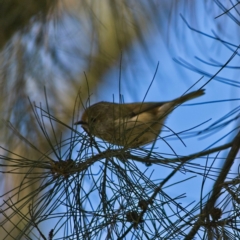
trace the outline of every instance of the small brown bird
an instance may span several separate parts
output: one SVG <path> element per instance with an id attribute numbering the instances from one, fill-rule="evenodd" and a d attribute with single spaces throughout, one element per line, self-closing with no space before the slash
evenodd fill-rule
<path id="1" fill-rule="evenodd" d="M 106 102 L 99 102 L 87 108 L 83 114 L 81 120 L 74 124 L 81 124 L 82 128 L 87 132 L 108 142 L 113 144 L 132 148 L 141 146 L 149 143 L 155 140 L 159 135 L 166 118 L 174 109 L 178 105 L 190 100 L 204 95 L 204 89 L 200 89 L 170 101 L 164 102 L 147 102 L 145 103 L 141 102 L 121 104 Z"/>

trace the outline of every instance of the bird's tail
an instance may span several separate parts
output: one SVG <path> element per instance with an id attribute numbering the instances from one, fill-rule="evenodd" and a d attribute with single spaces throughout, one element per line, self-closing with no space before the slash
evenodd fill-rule
<path id="1" fill-rule="evenodd" d="M 190 100 L 201 96 L 205 94 L 205 89 L 199 89 L 201 90 L 194 91 L 180 97 L 172 101 L 176 104 L 174 104 L 175 106 L 183 103 Z"/>
<path id="2" fill-rule="evenodd" d="M 166 102 L 159 107 L 158 111 L 159 119 L 163 119 L 168 116 L 168 114 L 172 112 L 177 106 L 185 102 L 190 100 L 201 96 L 205 94 L 204 89 L 199 89 L 201 90 L 194 91 L 182 96 L 171 101 Z"/>

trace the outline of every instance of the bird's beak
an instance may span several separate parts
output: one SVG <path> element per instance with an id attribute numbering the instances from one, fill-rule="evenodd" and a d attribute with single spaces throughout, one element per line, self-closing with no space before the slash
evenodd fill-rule
<path id="1" fill-rule="evenodd" d="M 82 120 L 79 121 L 74 123 L 74 125 L 81 125 L 81 126 L 84 130 L 85 131 L 88 133 L 89 132 L 88 123 L 84 121 L 80 121 Z"/>
<path id="2" fill-rule="evenodd" d="M 74 123 L 74 125 L 87 125 L 87 122 L 81 121 L 82 120 L 79 121 Z"/>

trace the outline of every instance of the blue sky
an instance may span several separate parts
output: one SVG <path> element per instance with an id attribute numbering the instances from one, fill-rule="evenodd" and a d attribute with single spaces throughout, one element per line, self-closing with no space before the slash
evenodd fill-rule
<path id="1" fill-rule="evenodd" d="M 166 126 L 177 133 L 201 124 L 194 130 L 191 138 L 180 135 L 186 146 L 176 137 L 166 137 L 170 132 L 165 128 L 160 135 L 167 140 L 168 144 L 160 139 L 155 146 L 155 150 L 163 154 L 173 154 L 172 148 L 179 155 L 188 155 L 211 147 L 215 147 L 230 141 L 236 133 L 227 134 L 239 125 L 239 119 L 221 128 L 215 133 L 197 134 L 217 121 L 239 105 L 239 55 L 235 56 L 229 64 L 232 68 L 225 68 L 213 79 L 206 85 L 209 79 L 216 74 L 232 55 L 239 43 L 239 27 L 227 14 L 215 19 L 222 11 L 217 5 L 203 1 L 181 1 L 174 5 L 174 1 L 161 1 L 161 6 L 159 1 L 154 1 L 155 5 L 151 5 L 146 2 L 146 9 L 155 6 L 152 10 L 151 23 L 144 29 L 143 42 L 135 41 L 127 50 L 122 52 L 121 58 L 114 60 L 115 64 L 106 74 L 102 85 L 95 89 L 90 89 L 91 99 L 91 104 L 101 101 L 119 101 L 119 91 L 124 97 L 124 102 L 159 101 L 168 101 L 180 96 L 201 79 L 190 91 L 199 89 L 205 84 L 205 95 L 189 102 L 179 107 L 171 113 L 166 122 Z M 35 46 L 30 44 L 26 46 L 26 56 L 30 58 L 28 77 L 29 97 L 37 102 L 43 99 L 42 92 L 32 91 L 38 87 L 33 80 L 34 71 L 39 72 L 47 89 L 53 83 L 46 78 L 43 71 L 38 70 L 42 68 L 58 82 L 54 83 L 63 99 L 67 85 L 65 71 L 71 73 L 71 77 L 76 77 L 84 74 L 87 65 L 89 50 L 95 51 L 95 46 L 91 47 L 90 36 L 87 22 L 80 24 L 76 19 L 62 15 L 62 19 L 48 25 L 49 41 L 44 42 L 44 48 L 39 52 L 43 60 L 42 65 L 31 62 L 32 51 Z M 171 179 L 167 185 L 193 177 L 191 180 L 170 187 L 164 190 L 172 197 L 185 193 L 186 197 L 178 201 L 184 206 L 194 201 L 198 202 L 200 198 L 203 177 L 194 173 L 187 172 L 183 169 Z M 136 163 L 143 173 L 146 169 L 148 174 L 153 171 L 152 179 L 162 179 L 170 173 L 170 169 L 162 166 L 151 165 L 148 169 L 144 164 Z M 203 194 L 208 193 L 211 189 L 215 179 L 214 178 L 207 180 L 203 190 Z M 56 66 L 47 51 L 54 50 L 54 55 L 62 63 Z M 196 159 L 193 163 L 204 168 L 206 159 Z M 220 168 L 224 162 L 220 158 L 215 161 L 214 166 Z M 92 169 L 97 175 L 101 169 L 97 162 Z M 229 43 L 223 43 L 208 36 L 216 36 Z M 35 36 L 38 30 L 37 25 L 29 34 Z M 212 160 L 217 154 L 212 154 L 209 158 L 208 166 Z M 86 182 L 86 189 L 91 187 L 92 181 Z M 219 157 L 226 157 L 227 151 L 220 153 Z M 230 12 L 238 18 L 238 13 L 234 10 Z M 238 171 L 237 166 L 231 170 L 235 173 Z M 198 31 L 191 30 L 189 26 L 193 28 Z M 50 229 L 46 229 L 46 236 Z M 119 88 L 119 80 L 121 87 L 121 92 Z M 150 148 L 150 144 L 144 148 Z M 82 130 L 79 125 L 78 130 Z"/>
<path id="2" fill-rule="evenodd" d="M 92 104 L 99 101 L 118 101 L 119 87 L 120 61 L 121 63 L 121 93 L 124 97 L 124 102 L 131 102 L 142 101 L 157 69 L 157 73 L 144 101 L 165 101 L 173 99 L 181 95 L 203 77 L 192 90 L 202 87 L 228 60 L 236 49 L 233 45 L 230 50 L 221 42 L 210 38 L 203 34 L 214 36 L 215 34 L 226 41 L 238 45 L 238 25 L 226 15 L 214 20 L 222 11 L 214 4 L 209 5 L 199 1 L 194 8 L 189 1 L 180 1 L 178 7 L 173 14 L 170 2 L 166 12 L 156 11 L 153 17 L 153 24 L 144 32 L 144 47 L 140 42 L 135 42 L 128 51 L 122 53 L 122 59 L 116 59 L 116 65 L 104 76 L 104 82 L 99 88 L 90 90 Z M 239 84 L 238 69 L 229 69 L 225 68 L 210 82 L 205 87 L 206 93 L 203 97 L 196 99 L 176 109 L 166 121 L 166 125 L 175 132 L 179 132 L 206 122 L 205 124 L 195 129 L 196 135 L 190 138 L 183 138 L 186 147 L 176 138 L 167 141 L 178 155 L 188 155 L 205 149 L 210 146 L 215 147 L 230 141 L 236 132 L 225 137 L 238 123 L 233 122 L 219 131 L 204 138 L 196 133 L 206 128 L 230 111 L 239 105 Z M 194 201 L 198 202 L 200 198 L 203 177 L 193 173 L 181 171 L 166 185 L 192 177 L 189 181 L 170 187 L 165 191 L 172 196 L 176 196 L 186 193 L 186 197 L 178 201 L 184 206 Z M 156 179 L 167 177 L 171 170 L 161 166 L 150 166 L 148 171 L 155 170 L 151 178 Z M 171 148 L 163 141 L 159 140 L 155 146 L 158 152 L 173 154 Z M 208 193 L 211 189 L 214 182 L 214 176 L 211 180 L 206 180 L 202 194 Z M 235 56 L 228 66 L 239 66 L 239 56 Z M 193 162 L 204 168 L 207 159 L 198 159 Z M 214 162 L 214 167 L 222 167 L 223 159 L 219 159 Z M 186 63 L 191 64 L 190 70 L 177 62 Z M 193 28 L 205 34 L 192 31 L 182 18 Z M 146 171 L 146 165 L 138 164 L 142 171 Z M 235 80 L 238 87 L 229 84 L 231 80 Z M 222 152 L 218 157 L 225 157 L 227 152 Z M 95 171 L 99 172 L 99 165 L 95 164 Z M 170 133 L 163 131 L 161 137 Z M 202 71 L 198 72 L 193 71 L 194 67 Z M 231 169 L 236 173 L 238 169 Z M 213 161 L 209 160 L 208 166 Z M 78 71 L 84 72 L 84 68 Z M 217 156 L 213 154 L 209 158 Z M 223 137 L 221 141 L 215 142 Z M 235 102 L 230 99 L 237 99 Z M 229 101 L 221 102 L 228 99 Z"/>

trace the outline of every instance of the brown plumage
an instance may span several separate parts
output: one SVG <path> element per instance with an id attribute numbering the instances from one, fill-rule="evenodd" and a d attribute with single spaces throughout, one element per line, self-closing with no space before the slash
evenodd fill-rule
<path id="1" fill-rule="evenodd" d="M 128 147 L 137 147 L 154 141 L 160 133 L 166 117 L 173 111 L 176 106 L 190 100 L 204 95 L 204 90 L 202 89 L 187 94 L 171 101 L 163 102 L 148 102 L 144 103 L 140 102 L 132 103 L 120 104 L 108 102 L 99 102 L 87 108 L 83 114 L 81 120 L 74 124 L 79 124 L 89 133 L 113 144 Z"/>

